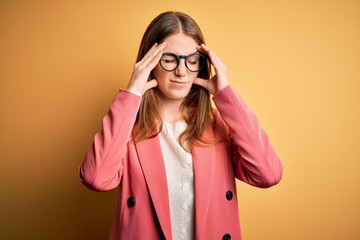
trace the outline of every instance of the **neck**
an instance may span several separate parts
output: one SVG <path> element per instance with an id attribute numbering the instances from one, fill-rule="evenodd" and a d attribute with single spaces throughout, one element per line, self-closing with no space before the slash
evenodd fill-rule
<path id="1" fill-rule="evenodd" d="M 181 116 L 180 108 L 182 101 L 183 100 L 176 100 L 168 99 L 165 101 L 161 101 L 162 105 L 162 119 L 167 122 L 174 122 L 178 121 L 182 119 L 182 114 Z"/>

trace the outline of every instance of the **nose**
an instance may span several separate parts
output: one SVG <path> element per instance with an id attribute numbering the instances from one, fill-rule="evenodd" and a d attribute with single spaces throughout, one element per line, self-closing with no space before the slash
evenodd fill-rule
<path id="1" fill-rule="evenodd" d="M 178 66 L 175 71 L 175 73 L 176 75 L 182 77 L 183 75 L 184 77 L 187 71 L 187 69 L 185 63 L 185 59 L 181 59 Z"/>

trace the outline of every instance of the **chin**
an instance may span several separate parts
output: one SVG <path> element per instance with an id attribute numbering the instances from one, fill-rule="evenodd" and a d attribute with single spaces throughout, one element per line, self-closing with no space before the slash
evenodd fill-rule
<path id="1" fill-rule="evenodd" d="M 168 94 L 163 94 L 166 98 L 174 100 L 182 100 L 186 98 L 190 91 L 186 90 L 171 90 L 173 91 L 166 93 Z"/>
<path id="2" fill-rule="evenodd" d="M 182 100 L 186 98 L 189 92 L 185 92 L 187 93 L 181 93 L 173 94 L 169 97 L 175 100 Z"/>

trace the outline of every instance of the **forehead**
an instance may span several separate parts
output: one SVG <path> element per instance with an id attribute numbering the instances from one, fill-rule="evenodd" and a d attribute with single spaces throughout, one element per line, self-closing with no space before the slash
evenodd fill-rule
<path id="1" fill-rule="evenodd" d="M 167 37 L 162 41 L 167 42 L 167 46 L 165 47 L 164 52 L 171 52 L 180 55 L 187 55 L 196 52 L 196 46 L 198 45 L 195 40 L 191 37 L 181 32 L 180 33 L 174 34 Z"/>

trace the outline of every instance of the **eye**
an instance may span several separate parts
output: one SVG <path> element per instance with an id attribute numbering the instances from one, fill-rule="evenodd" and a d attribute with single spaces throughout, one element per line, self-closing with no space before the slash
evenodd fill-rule
<path id="1" fill-rule="evenodd" d="M 199 64 L 200 56 L 198 55 L 191 55 L 193 56 L 189 56 L 188 61 L 187 59 L 188 64 L 193 65 Z"/>
<path id="2" fill-rule="evenodd" d="M 193 65 L 198 64 L 198 60 L 194 61 L 190 61 L 189 59 L 188 63 Z"/>
<path id="3" fill-rule="evenodd" d="M 161 60 L 165 63 L 173 63 L 177 61 L 174 59 L 163 59 Z"/>
<path id="4" fill-rule="evenodd" d="M 162 62 L 165 63 L 176 63 L 177 61 L 177 57 L 173 55 L 169 54 L 164 55 L 166 54 L 164 54 L 161 59 Z"/>

